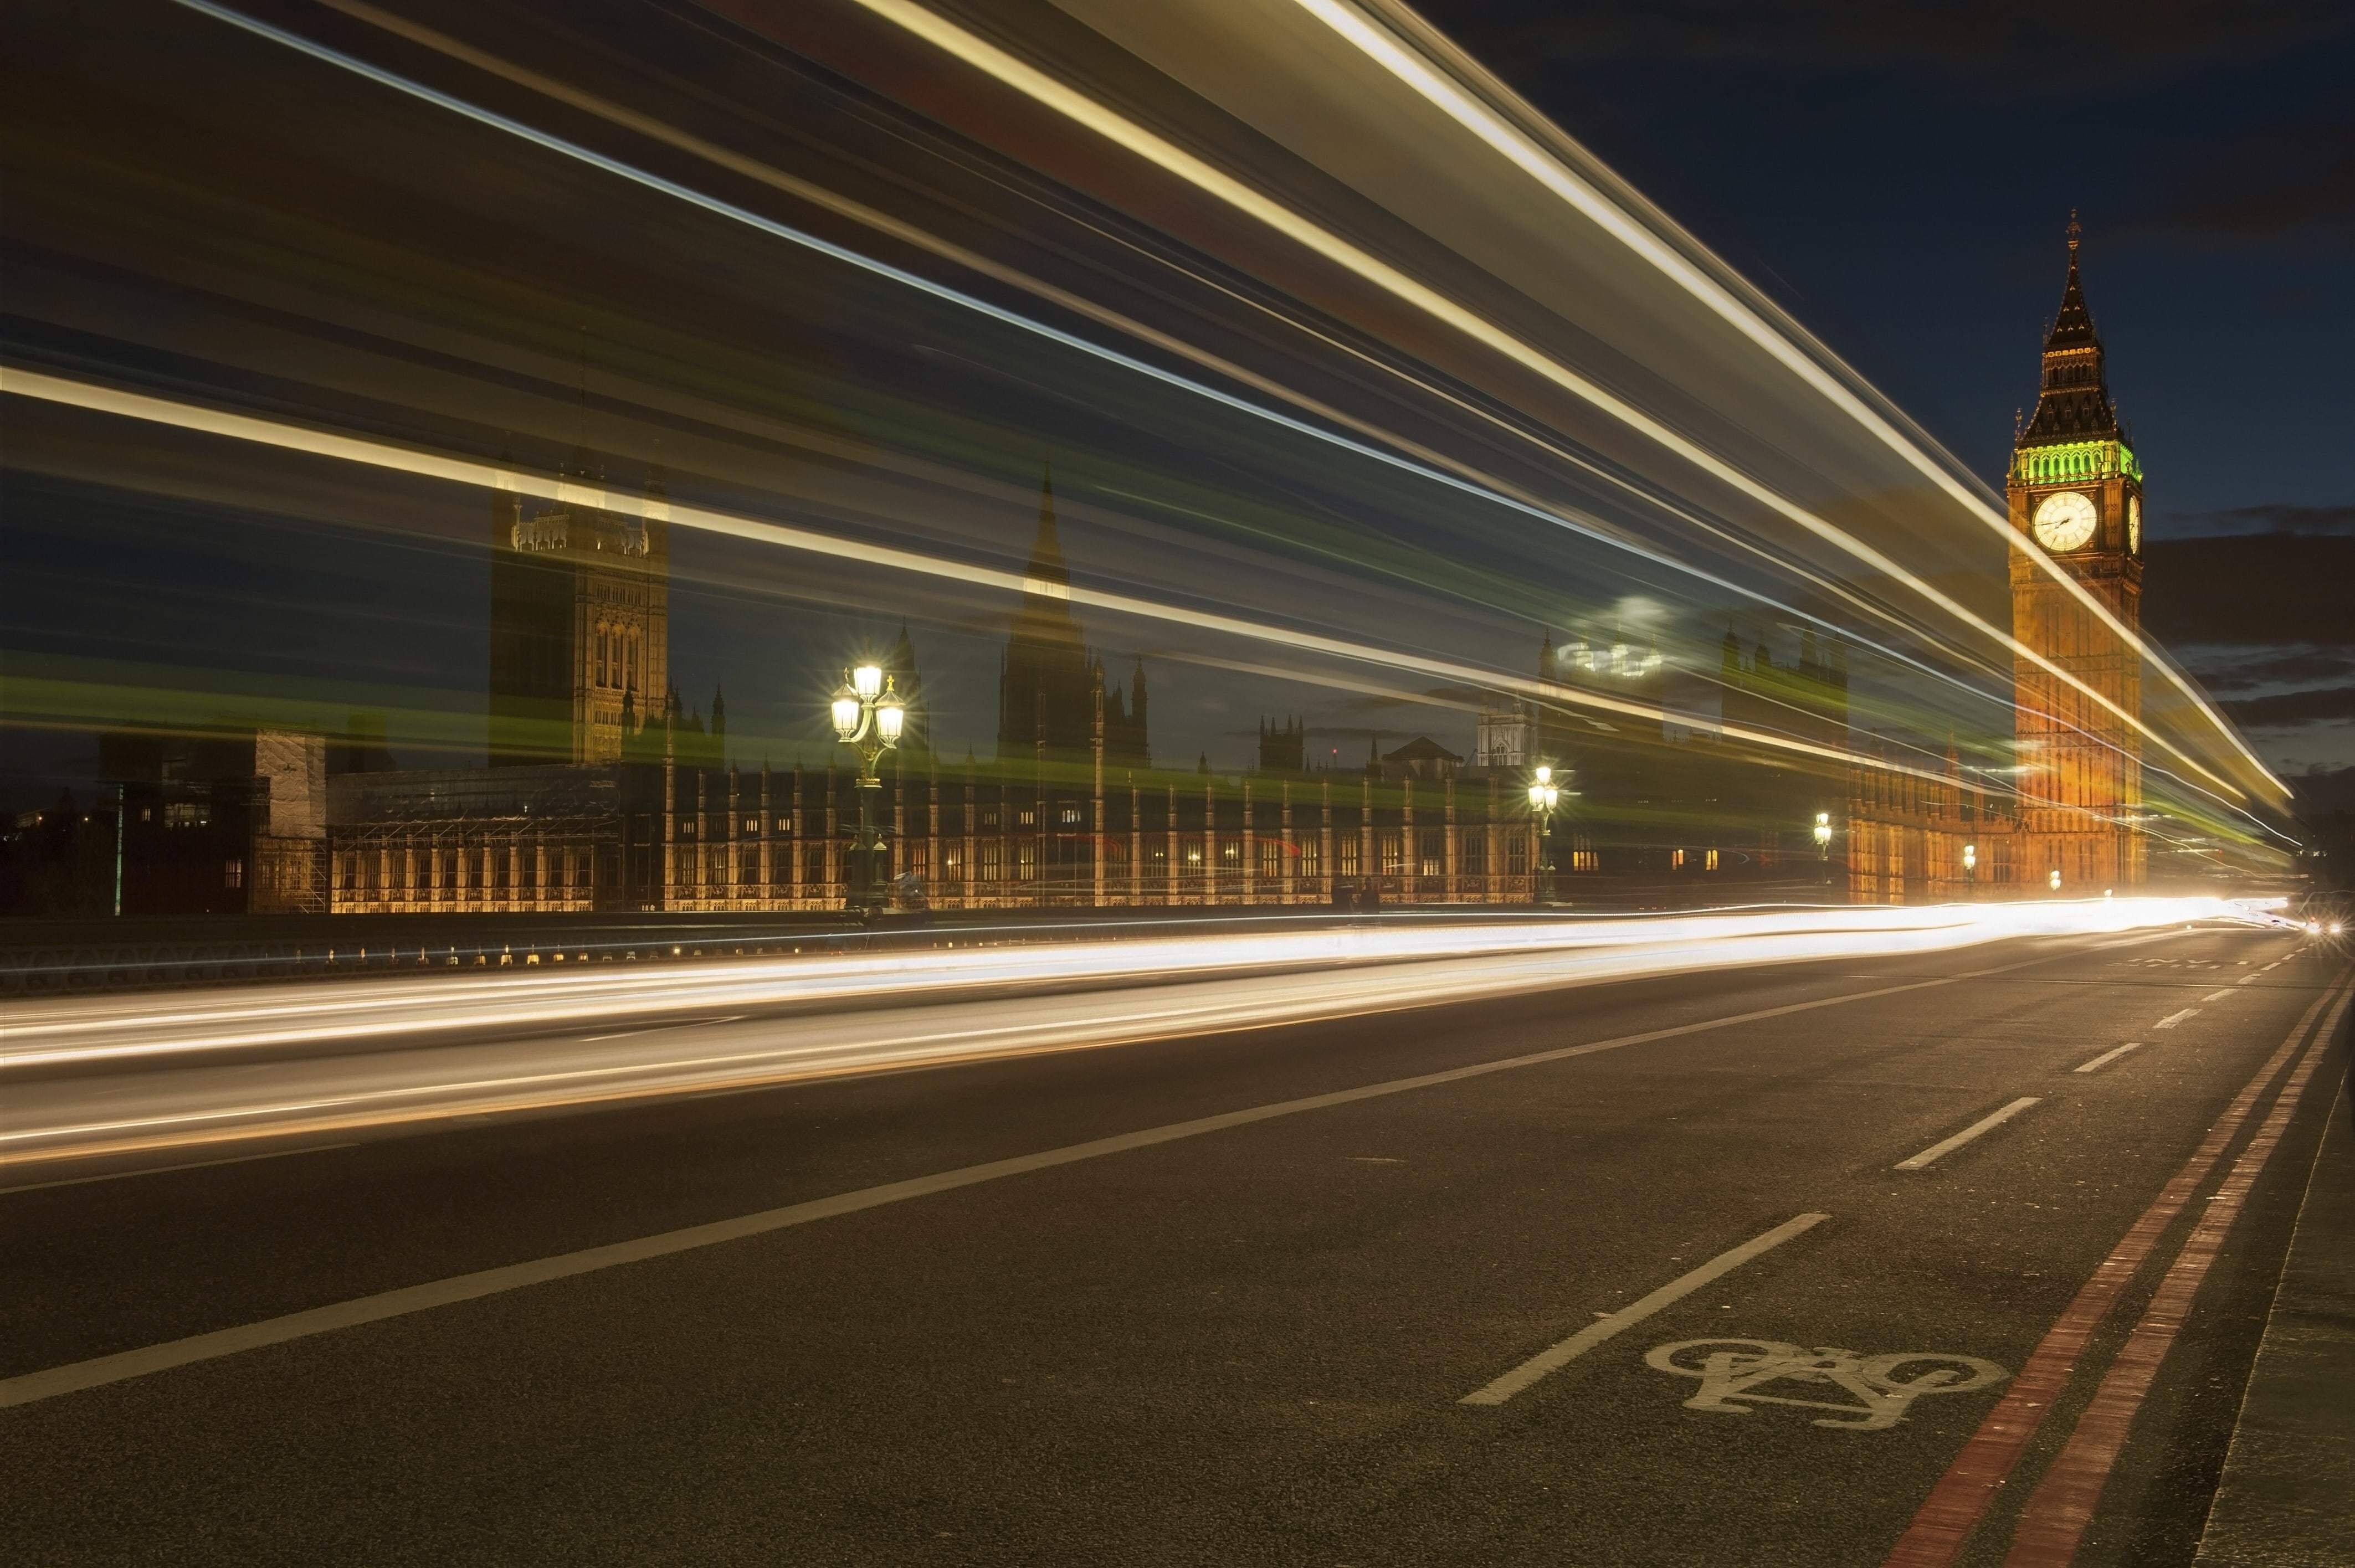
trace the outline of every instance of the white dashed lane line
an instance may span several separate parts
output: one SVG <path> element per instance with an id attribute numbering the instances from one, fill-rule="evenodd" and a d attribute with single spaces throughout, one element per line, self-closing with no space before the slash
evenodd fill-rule
<path id="1" fill-rule="evenodd" d="M 1604 1316 L 1459 1401 L 1467 1405 L 1498 1405 L 1582 1354 L 1726 1274 L 1830 1217 L 1823 1213 L 1806 1213 L 1722 1254 L 1621 1309 Z"/>
<path id="2" fill-rule="evenodd" d="M 1925 1169 L 1941 1158 L 1987 1132 L 2040 1102 L 2039 1097 L 2025 1097 L 2016 1099 L 1986 1118 L 1947 1139 L 1897 1164 L 1894 1169 L 1902 1171 L 1916 1171 Z"/>
<path id="3" fill-rule="evenodd" d="M 2164 1030 L 2170 1029 L 2199 1013 L 2200 1009 L 2195 1007 L 2184 1009 L 2159 1021 L 2152 1026 L 2154 1030 Z"/>
<path id="4" fill-rule="evenodd" d="M 2141 1042 L 2128 1042 L 2103 1054 L 2074 1068 L 2074 1073 L 2088 1074 L 2140 1047 Z"/>

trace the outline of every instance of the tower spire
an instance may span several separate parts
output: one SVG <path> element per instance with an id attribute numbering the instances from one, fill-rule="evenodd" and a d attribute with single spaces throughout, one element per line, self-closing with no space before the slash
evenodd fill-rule
<path id="1" fill-rule="evenodd" d="M 1051 461 L 1044 465 L 1038 528 L 1026 575 L 1030 584 L 1069 586 L 1069 571 L 1060 542 L 1052 488 Z"/>
<path id="2" fill-rule="evenodd" d="M 2031 417 L 2016 432 L 2016 447 L 2121 439 L 2117 418 L 2106 388 L 2104 348 L 2084 298 L 2079 263 L 2082 230 L 2073 207 L 2064 235 L 2068 257 L 2062 300 L 2048 333 L 2042 354 L 2042 376 L 2039 399 Z"/>
<path id="3" fill-rule="evenodd" d="M 578 325 L 579 337 L 576 443 L 562 477 L 568 476 L 588 482 L 593 485 L 601 483 L 603 476 L 594 462 L 587 444 L 588 410 L 586 394 L 588 364 L 587 330 L 584 323 Z M 601 496 L 590 504 L 602 504 Z"/>

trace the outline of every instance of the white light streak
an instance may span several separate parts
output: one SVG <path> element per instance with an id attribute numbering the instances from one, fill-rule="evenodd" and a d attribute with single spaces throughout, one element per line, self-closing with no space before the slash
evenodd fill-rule
<path id="1" fill-rule="evenodd" d="M 11 1120 L 0 1139 L 0 1167 L 521 1112 L 1273 1025 L 1620 980 L 1755 964 L 1934 953 L 2003 939 L 2158 930 L 2239 913 L 2225 900 L 2132 898 L 1898 908 L 1889 906 L 1448 925 L 1409 923 L 826 959 L 742 959 L 628 970 L 276 986 L 244 993 L 80 999 L 13 1011 L 5 1075 Z M 613 1022 L 667 1017 L 672 1027 L 616 1033 Z"/>
<path id="2" fill-rule="evenodd" d="M 0 366 L 0 392 L 460 483 L 556 500 L 561 482 L 485 463 L 119 389 L 18 366 Z M 1076 605 L 1357 662 L 1369 663 L 1632 717 L 1666 722 L 1671 715 L 1660 705 L 1498 673 L 1485 668 L 1073 585 L 1067 596 Z M 857 540 L 669 500 L 664 503 L 670 524 L 858 563 L 1021 594 L 1029 579 L 1018 573 Z M 1723 735 L 1772 748 L 1946 784 L 1945 773 L 1764 730 L 1721 725 Z M 638 498 L 612 493 L 606 509 L 621 514 L 642 514 L 645 504 Z"/>
<path id="3" fill-rule="evenodd" d="M 1740 493 L 1767 507 L 2081 693 L 2218 788 L 2243 800 L 2247 793 L 2208 768 L 2115 701 L 1872 546 L 1788 499 L 1572 369 L 1338 236 L 1113 111 L 944 18 L 906 0 L 858 0 L 858 4 L 1100 135 L 1202 190 L 1574 396 Z"/>
<path id="4" fill-rule="evenodd" d="M 1412 455 L 1413 461 L 1207 387 L 681 185 L 206 0 L 176 0 L 177 4 L 607 172 L 1230 408 L 1623 549 L 1700 580 L 1835 630 L 1896 661 L 1977 695 L 2000 700 L 1913 658 L 1828 624 L 1752 589 L 1643 546 L 1594 519 L 1540 503 L 1441 453 L 1378 429 L 1183 343 L 945 242 L 819 187 L 507 63 L 354 0 L 325 0 L 339 10 L 708 159 L 1086 314 Z M 1834 753 L 1769 732 L 1728 729 L 1729 735 L 1943 782 L 1943 775 L 1852 752 Z M 2010 646 L 2115 711 L 2211 783 L 2243 795 L 2106 698 L 2015 641 Z M 1487 682 L 1571 705 L 1601 705 L 1586 693 L 1491 677 Z M 1893 620 L 1845 588 L 1783 560 L 1774 564 L 1870 612 Z M 1758 546 L 1684 510 L 1668 505 L 1670 513 L 1756 555 Z M 2245 811 L 2147 759 L 2144 767 L 2246 816 Z M 1668 716 L 1621 705 L 1633 716 Z M 1536 440 L 1544 450 L 1569 457 L 1549 442 Z"/>

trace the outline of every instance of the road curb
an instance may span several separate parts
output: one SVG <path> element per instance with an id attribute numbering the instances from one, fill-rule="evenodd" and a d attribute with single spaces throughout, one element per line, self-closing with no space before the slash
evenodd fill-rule
<path id="1" fill-rule="evenodd" d="M 2273 1568 L 2355 1561 L 2355 1517 L 2347 1508 L 2355 1489 L 2355 1102 L 2350 1102 L 2346 1057 L 2341 1054 L 2339 1090 L 2333 1101 L 2194 1565 L 2198 1568 Z"/>

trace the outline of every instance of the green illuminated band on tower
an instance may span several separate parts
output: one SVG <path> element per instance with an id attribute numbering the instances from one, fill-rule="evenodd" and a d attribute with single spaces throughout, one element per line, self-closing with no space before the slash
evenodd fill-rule
<path id="1" fill-rule="evenodd" d="M 2125 476 L 2140 482 L 2143 477 L 2138 461 L 2129 447 L 2115 440 L 2049 445 L 2022 450 L 2016 453 L 2013 479 L 2023 483 L 2064 482 Z"/>

